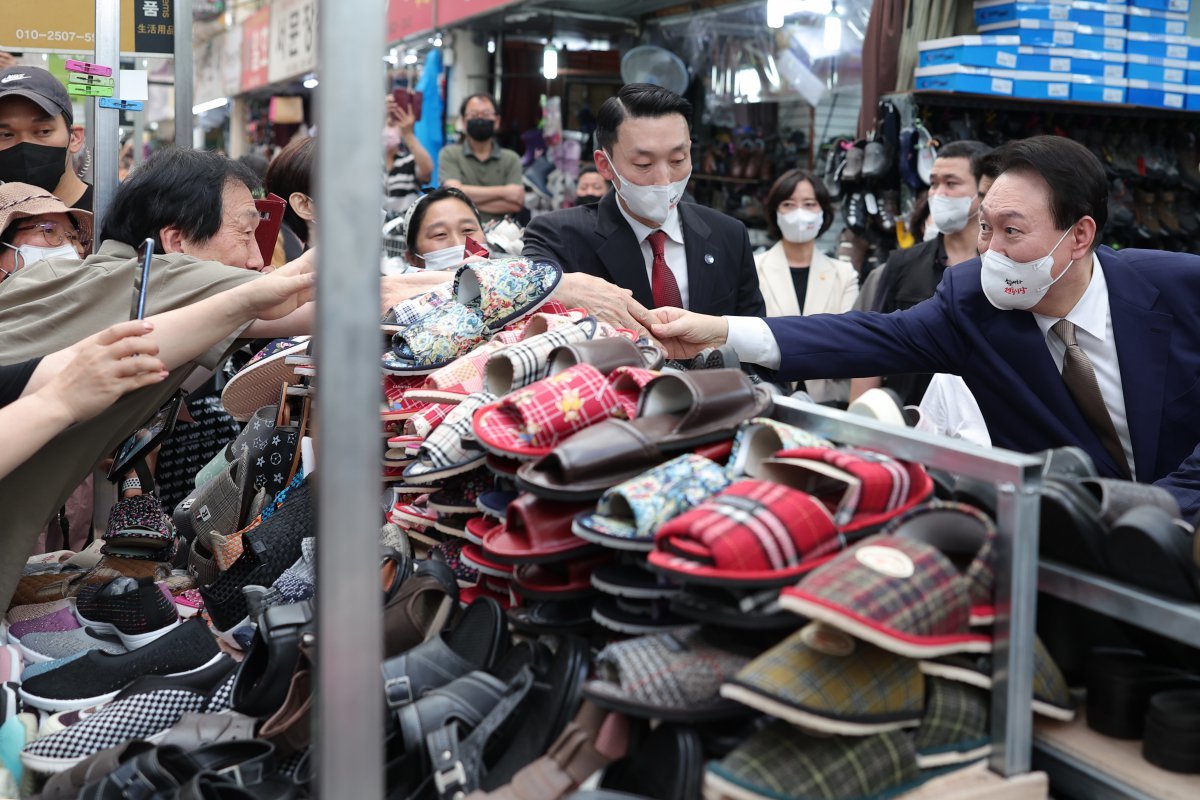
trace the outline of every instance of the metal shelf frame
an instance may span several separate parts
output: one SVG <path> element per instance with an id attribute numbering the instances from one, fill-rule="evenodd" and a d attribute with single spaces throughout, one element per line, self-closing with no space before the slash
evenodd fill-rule
<path id="1" fill-rule="evenodd" d="M 1189 603 L 1145 590 L 1076 568 L 1054 562 L 1043 561 L 1039 569 L 1039 591 L 1190 645 L 1200 641 L 1200 604 Z"/>
<path id="2" fill-rule="evenodd" d="M 993 483 L 997 488 L 997 524 L 999 531 L 995 594 L 994 667 L 991 722 L 993 749 L 990 764 L 992 770 L 1006 777 L 1029 772 L 1031 764 L 1032 716 L 1029 699 L 1033 694 L 1033 661 L 1037 592 L 1039 506 L 1043 461 L 1039 458 L 994 448 L 986 449 L 946 438 L 900 428 L 825 407 L 777 397 L 774 417 L 840 443 L 884 450 L 895 457 L 959 475 Z"/>
<path id="3" fill-rule="evenodd" d="M 1034 740 L 1033 745 L 1033 767 L 1047 773 L 1051 780 L 1052 791 L 1060 791 L 1073 798 L 1092 800 L 1157 800 L 1152 796 L 1104 772 L 1097 766 L 1065 752 L 1044 741 Z"/>

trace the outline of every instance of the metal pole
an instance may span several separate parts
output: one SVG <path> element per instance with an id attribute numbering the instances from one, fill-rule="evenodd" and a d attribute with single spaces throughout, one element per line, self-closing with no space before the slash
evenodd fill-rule
<path id="1" fill-rule="evenodd" d="M 384 795 L 383 767 L 384 715 L 382 699 L 382 611 L 378 587 L 380 370 L 378 364 L 382 190 L 378 146 L 364 146 L 363 131 L 382 130 L 384 98 L 377 81 L 363 78 L 379 74 L 385 46 L 385 26 L 380 24 L 383 6 L 379 0 L 320 0 L 318 19 L 320 86 L 316 95 L 318 125 L 316 203 L 322 210 L 322 241 L 318 252 L 317 355 L 321 383 L 334 390 L 326 402 L 318 403 L 318 428 L 338 434 L 322 440 L 316 478 L 318 522 L 322 544 L 317 546 L 318 650 L 315 734 L 319 797 L 331 800 L 351 794 L 357 800 L 376 800 Z"/>
<path id="2" fill-rule="evenodd" d="M 192 33 L 192 0 L 175 0 L 174 11 L 175 16 L 174 29 L 174 83 L 175 105 L 175 145 L 180 148 L 191 148 L 193 143 L 193 116 L 192 112 L 194 91 L 193 83 L 194 79 Z"/>
<path id="3" fill-rule="evenodd" d="M 144 161 L 144 151 L 145 119 L 146 113 L 145 110 L 133 113 L 134 122 L 133 139 L 133 167 L 135 168 L 141 165 Z"/>
<path id="4" fill-rule="evenodd" d="M 119 139 L 119 110 L 100 108 L 97 98 L 93 103 L 95 107 L 93 146 L 93 176 L 94 194 L 93 209 L 96 231 L 100 230 L 104 215 L 116 190 L 118 181 Z M 114 97 L 120 97 L 120 69 L 119 40 L 120 0 L 96 0 L 95 43 L 94 63 L 112 68 L 115 84 Z"/>

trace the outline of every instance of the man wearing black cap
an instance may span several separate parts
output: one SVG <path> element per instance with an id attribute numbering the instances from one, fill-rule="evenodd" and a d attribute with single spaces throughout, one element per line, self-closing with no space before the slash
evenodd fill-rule
<path id="1" fill-rule="evenodd" d="M 77 176 L 71 164 L 71 156 L 80 150 L 84 143 L 84 126 L 74 124 L 71 102 L 63 84 L 49 72 L 38 67 L 14 66 L 0 70 L 0 181 L 15 181 L 34 185 L 51 192 L 70 207 L 91 210 L 93 190 Z"/>

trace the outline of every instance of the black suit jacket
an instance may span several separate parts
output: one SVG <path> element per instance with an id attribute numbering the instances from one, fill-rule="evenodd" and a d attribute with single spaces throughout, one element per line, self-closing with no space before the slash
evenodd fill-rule
<path id="1" fill-rule="evenodd" d="M 536 216 L 525 230 L 523 256 L 558 263 L 565 271 L 591 274 L 632 291 L 635 299 L 648 308 L 655 307 L 642 251 L 632 230 L 618 208 L 615 192 L 610 191 L 599 203 Z M 739 221 L 704 206 L 683 202 L 679 204 L 687 260 L 690 310 L 711 315 L 765 316 L 765 306 L 759 289 L 757 275 L 745 226 Z"/>

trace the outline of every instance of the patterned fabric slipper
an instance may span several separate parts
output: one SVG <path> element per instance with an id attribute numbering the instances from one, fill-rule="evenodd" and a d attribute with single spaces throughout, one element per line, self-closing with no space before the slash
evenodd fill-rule
<path id="1" fill-rule="evenodd" d="M 925 705 L 925 680 L 916 662 L 856 640 L 841 631 L 819 623 L 811 623 L 752 661 L 720 689 L 721 696 L 813 732 L 860 736 L 919 725 Z"/>
<path id="2" fill-rule="evenodd" d="M 484 375 L 488 361 L 496 353 L 520 341 L 520 333 L 505 331 L 467 353 L 446 366 L 426 376 L 422 385 L 410 393 L 413 398 L 430 402 L 446 402 L 450 396 L 466 396 L 484 389 Z"/>
<path id="3" fill-rule="evenodd" d="M 485 392 L 479 392 L 465 399 L 448 413 L 444 421 L 423 442 L 414 462 L 404 470 L 405 481 L 418 484 L 429 483 L 473 470 L 484 463 L 487 454 L 472 442 L 472 418 L 476 411 L 495 401 L 495 396 Z"/>
<path id="4" fill-rule="evenodd" d="M 633 368 L 623 368 L 606 377 L 592 366 L 581 364 L 527 386 L 480 410 L 474 420 L 476 439 L 490 451 L 508 458 L 528 459 L 546 455 L 561 440 L 602 420 L 614 417 L 629 419 L 635 412 L 635 404 L 643 386 L 658 374 Z"/>
<path id="5" fill-rule="evenodd" d="M 383 375 L 383 389 L 384 399 L 380 418 L 386 421 L 407 419 L 428 407 L 428 403 L 412 400 L 407 397 L 407 392 L 417 388 L 422 385 L 424 379 L 419 376 L 405 375 Z"/>
<path id="6" fill-rule="evenodd" d="M 424 316 L 448 303 L 453 302 L 453 289 L 450 282 L 435 289 L 412 298 L 393 307 L 382 319 L 382 324 L 386 326 L 403 326 L 411 324 Z"/>
<path id="7" fill-rule="evenodd" d="M 742 800 L 837 800 L 844 797 L 859 800 L 882 800 L 916 787 L 925 779 L 919 771 L 912 737 L 905 732 L 894 731 L 863 737 L 814 737 L 782 721 L 773 721 L 746 740 L 721 760 L 710 764 L 705 775 L 706 794 Z"/>
<path id="8" fill-rule="evenodd" d="M 1061 721 L 1072 721 L 1075 717 L 1075 703 L 1064 675 L 1039 638 L 1035 637 L 1034 658 L 1034 692 L 1032 708 L 1035 713 Z M 920 662 L 920 669 L 926 675 L 959 682 L 990 691 L 993 686 L 993 668 L 991 655 L 970 656 L 958 655 Z"/>
<path id="9" fill-rule="evenodd" d="M 688 453 L 651 469 L 642 475 L 608 490 L 602 497 L 595 512 L 581 514 L 574 521 L 572 530 L 579 537 L 606 547 L 648 552 L 654 549 L 654 536 L 660 527 L 673 518 L 708 499 L 727 486 L 728 481 L 722 468 L 705 457 Z"/>
<path id="10" fill-rule="evenodd" d="M 169 547 L 173 556 L 176 531 L 171 519 L 163 512 L 159 499 L 153 494 L 147 493 L 117 500 L 110 511 L 107 528 L 102 538 L 105 542 L 103 553 L 110 554 L 110 548 L 143 548 L 158 551 Z"/>
<path id="11" fill-rule="evenodd" d="M 558 265 L 551 262 L 537 262 L 522 258 L 507 258 L 466 264 L 459 268 L 454 278 L 453 292 L 458 304 L 478 312 L 487 331 L 494 332 L 532 313 L 549 301 L 561 282 L 563 271 Z"/>
<path id="12" fill-rule="evenodd" d="M 988 723 L 991 695 L 989 691 L 961 683 L 930 677 L 925 683 L 925 710 L 921 723 L 914 735 L 918 766 L 923 769 L 965 764 L 987 757 L 992 750 Z"/>
<path id="13" fill-rule="evenodd" d="M 577 324 L 564 326 L 525 339 L 518 343 L 497 351 L 488 359 L 484 374 L 484 381 L 488 391 L 499 396 L 524 387 L 546 376 L 549 356 L 556 348 L 573 343 L 590 340 L 596 333 L 597 324 L 594 318 L 588 318 Z"/>
<path id="14" fill-rule="evenodd" d="M 477 502 L 480 495 L 495 488 L 495 478 L 482 466 L 474 470 L 452 477 L 443 482 L 441 488 L 431 494 L 428 503 L 428 508 L 441 514 L 465 514 L 474 515 L 478 513 Z"/>
<path id="15" fill-rule="evenodd" d="M 441 561 L 450 567 L 454 574 L 460 588 L 472 587 L 479 584 L 481 575 L 478 570 L 464 562 L 461 557 L 462 551 L 466 543 L 462 541 L 451 540 L 435 544 L 431 549 L 429 557 L 433 560 Z M 462 597 L 460 592 L 460 601 Z"/>
<path id="16" fill-rule="evenodd" d="M 600 679 L 585 683 L 584 693 L 595 705 L 642 718 L 653 718 L 668 721 L 693 722 L 737 716 L 746 712 L 739 705 L 719 697 L 720 686 L 748 663 L 749 656 L 718 646 L 702 636 L 699 627 L 694 626 L 674 632 L 653 634 L 608 645 L 596 656 L 596 669 Z"/>
<path id="17" fill-rule="evenodd" d="M 962 506 L 931 504 L 899 519 L 887 532 L 867 539 L 813 572 L 798 584 L 781 591 L 780 607 L 805 617 L 819 620 L 890 651 L 913 658 L 935 657 L 963 652 L 991 652 L 992 636 L 971 630 L 971 607 L 990 602 L 994 582 L 996 530 L 980 512 L 967 513 Z"/>
<path id="18" fill-rule="evenodd" d="M 280 394 L 280 385 L 284 382 L 295 382 L 295 366 L 287 362 L 288 357 L 305 353 L 309 346 L 309 336 L 300 336 L 291 338 L 275 340 L 258 353 L 227 381 L 221 393 L 221 402 L 227 412 L 236 420 L 244 422 L 250 419 L 258 409 L 276 402 Z"/>
<path id="19" fill-rule="evenodd" d="M 392 352 L 382 355 L 382 368 L 389 373 L 412 375 L 432 373 L 473 349 L 485 340 L 487 334 L 483 319 L 477 310 L 458 304 L 448 304 L 401 328 L 392 337 Z"/>
<path id="20" fill-rule="evenodd" d="M 735 437 L 732 451 L 727 464 L 727 473 L 732 481 L 747 477 L 761 478 L 761 464 L 781 451 L 800 448 L 833 447 L 831 443 L 815 435 L 794 426 L 764 417 L 759 417 L 748 420 L 740 426 Z"/>

